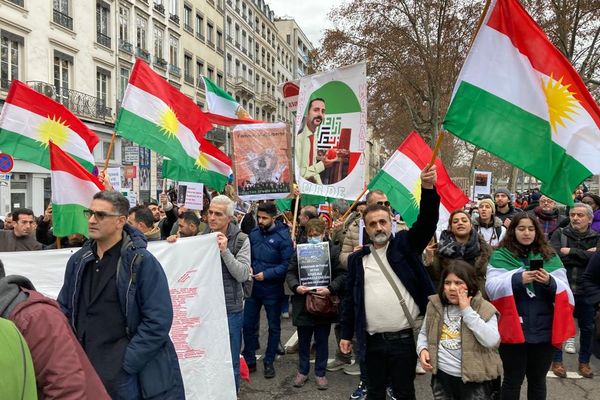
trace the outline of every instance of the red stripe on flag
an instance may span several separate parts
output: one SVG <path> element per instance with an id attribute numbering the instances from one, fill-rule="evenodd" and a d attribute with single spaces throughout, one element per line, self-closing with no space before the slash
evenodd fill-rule
<path id="1" fill-rule="evenodd" d="M 563 78 L 562 85 L 571 85 L 569 90 L 575 92 L 575 96 L 593 119 L 598 127 L 600 127 L 600 109 L 593 98 L 579 75 L 568 60 L 549 40 L 544 32 L 522 6 L 518 0 L 497 0 L 496 4 L 490 15 L 487 25 L 508 37 L 516 48 L 529 59 L 533 67 L 537 70 L 556 80 Z"/>
<path id="2" fill-rule="evenodd" d="M 524 343 L 525 339 L 521 325 L 520 319 L 514 299 L 513 295 L 502 297 L 492 301 L 492 303 L 500 313 L 500 316 L 498 322 L 498 327 L 502 343 L 508 343 L 513 344 Z"/>
<path id="3" fill-rule="evenodd" d="M 437 176 L 436 189 L 441 198 L 441 202 L 449 212 L 462 208 L 469 201 L 467 197 L 458 186 L 456 186 L 449 176 L 441 160 L 436 156 L 435 164 L 437 168 Z M 430 163 L 433 151 L 421 137 L 418 133 L 413 131 L 409 135 L 397 149 L 411 159 L 421 169 L 423 169 Z"/>
<path id="4" fill-rule="evenodd" d="M 567 291 L 563 290 L 562 292 L 556 294 L 555 299 L 552 332 L 552 345 L 555 347 L 560 348 L 567 339 L 575 336 L 576 330 L 573 315 L 574 305 L 569 302 L 569 297 Z"/>
<path id="5" fill-rule="evenodd" d="M 222 115 L 210 113 L 203 113 L 208 119 L 212 123 L 217 125 L 228 126 L 233 126 L 238 125 L 249 124 L 264 123 L 260 120 L 248 119 L 240 119 L 230 118 Z"/>
<path id="6" fill-rule="evenodd" d="M 91 153 L 99 140 L 96 134 L 90 129 L 63 105 L 32 89 L 21 81 L 13 80 L 5 102 L 14 105 L 46 118 L 59 119 L 86 142 Z"/>
<path id="7" fill-rule="evenodd" d="M 93 175 L 89 172 L 80 164 L 52 142 L 49 142 L 50 160 L 51 171 L 61 171 L 66 172 L 80 179 L 93 182 L 101 191 L 105 189 L 103 184 Z"/>
<path id="8" fill-rule="evenodd" d="M 200 139 L 200 152 L 207 154 L 213 157 L 227 165 L 231 167 L 232 165 L 232 161 L 229 157 L 210 142 L 204 137 Z"/>
<path id="9" fill-rule="evenodd" d="M 193 101 L 174 87 L 163 78 L 151 69 L 145 62 L 138 58 L 135 64 L 130 78 L 129 83 L 146 92 L 162 100 L 175 112 L 177 119 L 193 132 L 198 140 L 207 132 L 213 128 L 207 117 Z"/>

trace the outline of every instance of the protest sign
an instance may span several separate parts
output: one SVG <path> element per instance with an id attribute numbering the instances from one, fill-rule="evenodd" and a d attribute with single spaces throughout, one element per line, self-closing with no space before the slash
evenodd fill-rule
<path id="1" fill-rule="evenodd" d="M 329 248 L 328 242 L 313 244 L 298 244 L 297 249 L 298 269 L 300 285 L 311 288 L 326 287 L 330 285 L 331 281 L 331 268 Z"/>
<path id="2" fill-rule="evenodd" d="M 491 183 L 492 173 L 489 171 L 483 171 L 475 170 L 474 173 L 474 180 L 473 195 L 474 199 L 476 199 L 483 195 L 491 195 Z"/>
<path id="3" fill-rule="evenodd" d="M 364 186 L 364 173 L 365 169 L 364 152 L 367 135 L 367 100 L 366 63 L 360 63 L 355 65 L 307 76 L 301 78 L 296 119 L 296 127 L 294 149 L 295 175 L 301 193 L 326 197 L 354 200 L 361 193 Z M 310 102 L 314 99 L 324 100 L 325 116 L 313 133 L 307 124 L 306 119 Z"/>
<path id="4" fill-rule="evenodd" d="M 204 186 L 202 183 L 188 182 L 179 182 L 178 189 L 178 194 L 177 203 L 181 206 L 187 207 L 188 209 L 197 210 L 203 210 L 203 190 Z"/>
<path id="5" fill-rule="evenodd" d="M 227 318 L 221 269 L 213 267 L 220 264 L 220 255 L 214 234 L 178 239 L 176 243 L 169 243 L 162 241 L 148 243 L 148 249 L 158 260 L 164 268 L 169 284 L 174 314 L 171 335 L 179 358 L 187 399 L 228 400 L 236 398 L 235 387 L 229 342 Z M 2 258 L 7 275 L 13 274 L 25 276 L 30 279 L 38 291 L 54 299 L 56 298 L 62 286 L 65 269 L 68 259 L 77 249 L 70 248 L 57 250 L 3 253 Z"/>
<path id="6" fill-rule="evenodd" d="M 119 167 L 110 167 L 112 168 L 107 168 L 106 173 L 108 176 L 109 180 L 115 191 L 120 192 L 121 190 L 121 168 Z"/>
<path id="7" fill-rule="evenodd" d="M 233 132 L 233 161 L 236 190 L 239 197 L 243 200 L 260 200 L 286 198 L 291 192 L 291 162 L 289 154 L 289 127 L 284 123 L 274 123 L 272 124 L 258 124 L 238 125 Z"/>

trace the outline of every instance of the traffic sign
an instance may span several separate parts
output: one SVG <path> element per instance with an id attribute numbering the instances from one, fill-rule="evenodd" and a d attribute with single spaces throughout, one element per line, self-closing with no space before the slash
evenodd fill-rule
<path id="1" fill-rule="evenodd" d="M 14 165 L 14 160 L 12 156 L 8 154 L 4 153 L 0 153 L 0 172 L 4 173 L 8 173 L 9 172 L 13 169 Z"/>

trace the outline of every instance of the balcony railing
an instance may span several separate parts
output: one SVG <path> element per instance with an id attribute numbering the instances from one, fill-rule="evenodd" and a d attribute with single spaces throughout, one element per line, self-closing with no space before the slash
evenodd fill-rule
<path id="1" fill-rule="evenodd" d="M 170 74 L 180 77 L 181 75 L 181 68 L 175 65 L 171 64 L 168 65 L 168 70 Z"/>
<path id="2" fill-rule="evenodd" d="M 107 120 L 112 118 L 112 109 L 106 105 L 103 99 L 80 92 L 72 89 L 57 87 L 49 83 L 40 81 L 28 81 L 27 84 L 33 89 L 63 104 L 74 113 L 79 116 L 100 120 Z"/>
<path id="3" fill-rule="evenodd" d="M 60 10 L 53 9 L 53 22 L 54 22 L 68 29 L 73 30 L 73 20 L 70 16 L 59 11 Z"/>
<path id="4" fill-rule="evenodd" d="M 201 41 L 203 42 L 205 41 L 205 37 L 202 33 L 198 32 L 196 34 L 196 38 Z"/>
<path id="5" fill-rule="evenodd" d="M 210 47 L 214 48 L 215 47 L 215 43 L 212 40 L 208 39 L 207 41 L 207 45 Z"/>
<path id="6" fill-rule="evenodd" d="M 158 11 L 159 13 L 164 14 L 165 9 L 163 4 L 154 3 L 154 7 L 153 5 L 154 10 Z"/>
<path id="7" fill-rule="evenodd" d="M 237 90 L 248 92 L 246 93 L 251 94 L 254 92 L 254 84 L 246 79 L 244 78 L 239 77 L 235 79 L 234 85 Z"/>
<path id="8" fill-rule="evenodd" d="M 229 35 L 227 35 L 227 41 L 231 43 L 233 43 L 233 37 Z"/>
<path id="9" fill-rule="evenodd" d="M 184 30 L 189 31 L 187 32 L 192 32 L 193 34 L 193 30 L 192 26 L 186 23 L 184 25 Z"/>
<path id="10" fill-rule="evenodd" d="M 133 52 L 133 45 L 130 43 L 122 39 L 119 39 L 119 49 L 128 53 L 132 54 Z"/>
<path id="11" fill-rule="evenodd" d="M 154 65 L 163 69 L 166 69 L 168 64 L 167 61 L 160 57 L 156 57 L 155 55 L 153 62 L 154 60 Z"/>
<path id="12" fill-rule="evenodd" d="M 103 46 L 110 48 L 111 46 L 111 39 L 109 36 L 102 33 L 98 31 L 97 34 L 97 43 L 101 44 Z"/>
<path id="13" fill-rule="evenodd" d="M 174 14 L 170 14 L 169 17 L 169 19 L 173 22 L 177 24 L 179 24 L 180 19 L 178 15 Z"/>
<path id="14" fill-rule="evenodd" d="M 223 46 L 218 45 L 220 46 L 217 46 L 216 50 L 219 54 L 223 54 L 224 52 L 223 48 L 221 47 Z"/>
<path id="15" fill-rule="evenodd" d="M 194 84 L 194 78 L 193 76 L 188 74 L 184 74 L 184 81 L 192 85 Z"/>
<path id="16" fill-rule="evenodd" d="M 136 56 L 142 59 L 147 62 L 150 62 L 150 53 L 146 50 L 139 47 L 136 47 Z"/>
<path id="17" fill-rule="evenodd" d="M 24 7 L 24 0 L 7 0 L 10 2 L 19 6 Z"/>

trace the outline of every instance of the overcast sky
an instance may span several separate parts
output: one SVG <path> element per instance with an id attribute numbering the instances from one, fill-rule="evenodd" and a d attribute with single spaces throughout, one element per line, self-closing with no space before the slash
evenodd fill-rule
<path id="1" fill-rule="evenodd" d="M 293 17 L 315 47 L 318 47 L 322 38 L 324 29 L 331 27 L 327 15 L 332 8 L 347 2 L 349 0 L 267 0 L 267 3 L 274 12 L 276 17 Z"/>

